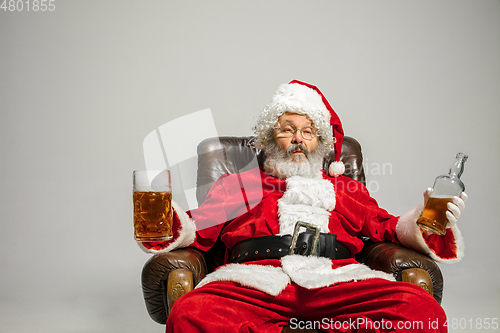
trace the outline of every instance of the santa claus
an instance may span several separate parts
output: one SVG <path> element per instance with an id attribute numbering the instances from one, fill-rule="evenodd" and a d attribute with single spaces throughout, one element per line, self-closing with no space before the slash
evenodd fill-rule
<path id="1" fill-rule="evenodd" d="M 194 247 L 203 251 L 209 250 L 219 238 L 227 247 L 225 264 L 206 276 L 195 289 L 177 300 L 171 310 L 167 323 L 167 332 L 281 332 L 282 326 L 312 327 L 328 332 L 446 331 L 444 311 L 431 295 L 415 285 L 395 281 L 392 275 L 371 269 L 353 259 L 363 246 L 361 236 L 369 237 L 373 242 L 390 241 L 427 254 L 439 262 L 457 262 L 463 255 L 463 242 L 456 221 L 464 207 L 467 196 L 463 193 L 448 205 L 449 230 L 443 237 L 425 232 L 415 224 L 423 205 L 416 207 L 400 217 L 393 216 L 380 207 L 362 184 L 343 176 L 344 166 L 339 159 L 342 145 L 343 129 L 339 118 L 321 92 L 314 86 L 298 81 L 279 86 L 269 105 L 265 107 L 255 127 L 256 137 L 255 145 L 267 152 L 264 167 L 233 175 L 223 176 L 212 187 L 204 203 L 197 209 L 185 213 L 174 203 L 174 238 L 169 242 L 139 244 L 148 253 L 164 252 L 183 247 Z M 334 146 L 335 162 L 330 165 L 328 174 L 322 171 L 323 156 Z M 245 187 L 242 201 L 242 183 Z M 424 197 L 432 192 L 428 188 Z"/>

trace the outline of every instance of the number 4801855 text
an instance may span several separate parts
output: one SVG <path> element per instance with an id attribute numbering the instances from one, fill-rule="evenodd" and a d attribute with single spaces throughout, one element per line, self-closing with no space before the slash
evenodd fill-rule
<path id="1" fill-rule="evenodd" d="M 55 0 L 3 0 L 0 6 L 0 10 L 13 12 L 30 11 L 34 11 L 36 12 L 40 11 L 44 12 L 47 11 L 55 11 L 56 7 L 55 6 Z"/>

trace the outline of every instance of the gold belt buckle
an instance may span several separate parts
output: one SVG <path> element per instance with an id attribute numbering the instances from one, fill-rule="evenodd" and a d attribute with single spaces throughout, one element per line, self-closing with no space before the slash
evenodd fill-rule
<path id="1" fill-rule="evenodd" d="M 289 250 L 289 255 L 291 255 L 295 253 L 296 244 L 298 239 L 300 227 L 304 227 L 307 229 L 314 230 L 315 232 L 313 239 L 312 249 L 311 250 L 310 255 L 313 256 L 316 254 L 321 229 L 319 226 L 309 223 L 301 221 L 298 221 L 295 226 L 291 244 Z"/>

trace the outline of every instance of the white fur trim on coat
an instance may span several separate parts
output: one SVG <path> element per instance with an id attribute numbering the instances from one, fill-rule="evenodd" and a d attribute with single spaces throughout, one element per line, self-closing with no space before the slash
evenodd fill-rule
<path id="1" fill-rule="evenodd" d="M 220 267 L 215 271 L 207 275 L 195 288 L 198 288 L 211 282 L 218 281 L 230 281 L 238 283 L 244 286 L 253 288 L 274 296 L 279 295 L 285 288 L 292 281 L 304 288 L 311 289 L 329 286 L 342 282 L 358 281 L 373 278 L 381 278 L 391 281 L 395 281 L 394 277 L 390 274 L 383 272 L 370 269 L 368 266 L 361 264 L 350 264 L 333 269 L 331 260 L 323 257 L 292 255 L 281 258 L 282 267 L 267 266 L 255 264 L 230 264 Z"/>
<path id="2" fill-rule="evenodd" d="M 281 259 L 283 270 L 295 283 L 307 289 L 311 289 L 330 286 L 337 283 L 370 279 L 371 278 L 378 278 L 395 281 L 393 275 L 380 271 L 373 270 L 364 264 L 350 264 L 336 268 L 332 268 L 332 263 L 330 259 L 322 257 L 294 255 L 289 255 Z"/>
<path id="3" fill-rule="evenodd" d="M 284 273 L 280 267 L 257 265 L 229 264 L 219 268 L 215 271 L 207 275 L 196 287 L 197 288 L 214 281 L 230 281 L 238 283 L 244 286 L 253 288 L 274 296 L 279 295 L 286 287 L 290 282 L 290 278 Z"/>
<path id="4" fill-rule="evenodd" d="M 175 215 L 176 213 L 180 221 L 180 225 L 178 229 L 178 237 L 171 242 L 167 247 L 161 250 L 155 250 L 146 248 L 141 242 L 138 242 L 139 247 L 147 253 L 154 254 L 169 252 L 175 249 L 180 248 L 186 247 L 192 244 L 196 237 L 196 226 L 193 220 L 189 216 L 176 202 L 172 200 L 172 206 Z"/>
<path id="5" fill-rule="evenodd" d="M 441 258 L 432 251 L 426 243 L 423 236 L 420 227 L 415 223 L 421 214 L 424 205 L 419 205 L 401 216 L 400 217 L 396 226 L 396 234 L 401 244 L 418 252 L 425 253 L 433 259 L 442 263 L 454 263 L 460 261 L 464 255 L 464 242 L 460 231 L 456 225 L 446 231 L 453 233 L 455 240 L 455 245 L 457 249 L 457 257 L 453 259 L 445 259 Z"/>
<path id="6" fill-rule="evenodd" d="M 298 176 L 288 177 L 286 181 L 287 187 L 284 194 L 280 200 L 290 204 L 302 204 L 322 208 L 329 211 L 333 211 L 335 207 L 335 191 L 333 185 L 330 181 L 320 178 L 321 179 L 313 178 L 306 178 Z"/>
<path id="7" fill-rule="evenodd" d="M 324 179 L 306 178 L 298 176 L 294 176 L 286 179 L 287 188 L 283 196 L 278 201 L 279 218 L 280 228 L 280 235 L 293 234 L 295 225 L 297 221 L 301 221 L 311 223 L 320 226 L 322 232 L 329 233 L 329 221 L 330 213 L 335 207 L 336 200 L 335 197 L 335 191 L 332 183 Z"/>
<path id="8" fill-rule="evenodd" d="M 330 213 L 324 209 L 303 205 L 291 205 L 278 201 L 280 231 L 279 235 L 292 235 L 294 232 L 295 224 L 299 221 L 310 223 L 318 226 L 321 228 L 321 232 L 328 233 L 329 231 L 329 223 Z"/>

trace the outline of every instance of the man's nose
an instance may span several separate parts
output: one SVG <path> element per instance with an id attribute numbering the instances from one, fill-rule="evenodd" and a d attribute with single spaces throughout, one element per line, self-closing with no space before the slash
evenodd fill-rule
<path id="1" fill-rule="evenodd" d="M 298 144 L 302 143 L 304 139 L 303 138 L 300 130 L 297 129 L 294 134 L 292 138 L 292 143 L 294 143 Z"/>

